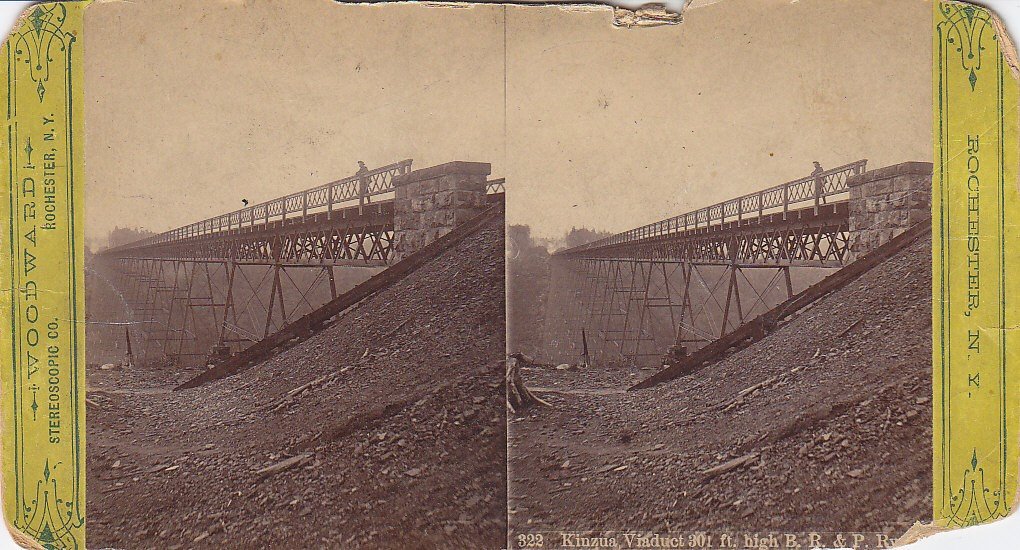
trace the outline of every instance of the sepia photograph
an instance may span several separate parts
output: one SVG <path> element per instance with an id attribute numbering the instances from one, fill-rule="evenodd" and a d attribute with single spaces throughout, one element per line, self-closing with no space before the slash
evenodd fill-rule
<path id="1" fill-rule="evenodd" d="M 758 544 L 736 533 L 824 533 L 827 546 L 836 534 L 855 533 L 862 547 L 883 547 L 931 514 L 932 287 L 931 200 L 932 163 L 930 4 L 923 2 L 762 2 L 738 0 L 690 6 L 681 25 L 627 34 L 625 49 L 596 13 L 555 22 L 529 10 L 509 19 L 508 67 L 513 75 L 507 101 L 520 115 L 512 120 L 507 171 L 515 183 L 508 195 L 508 380 L 513 410 L 508 420 L 510 540 L 527 545 L 542 533 L 550 544 L 594 546 L 624 539 L 600 533 L 705 533 L 705 547 Z M 534 55 L 542 62 L 521 66 Z"/>
<path id="2" fill-rule="evenodd" d="M 89 547 L 101 548 L 499 548 L 506 533 L 504 354 L 505 350 L 502 7 L 447 9 L 408 5 L 373 8 L 321 2 L 213 2 L 156 0 L 93 5 L 86 14 L 87 163 L 86 262 Z"/>
<path id="3" fill-rule="evenodd" d="M 139 0 L 43 4 L 27 12 L 7 49 L 9 188 L 0 210 L 10 218 L 1 307 L 10 314 L 12 368 L 4 374 L 5 511 L 14 536 L 50 547 L 85 548 L 86 506 L 88 547 L 113 549 L 290 548 L 388 549 L 717 548 L 889 548 L 937 531 L 1008 516 L 1016 487 L 1016 411 L 1007 395 L 1015 369 L 1010 294 L 1016 293 L 1010 212 L 1018 206 L 1014 119 L 1020 90 L 1010 75 L 1009 49 L 990 13 L 964 4 L 923 0 L 689 0 L 680 15 L 653 4 L 634 11 L 602 5 L 244 0 Z"/>

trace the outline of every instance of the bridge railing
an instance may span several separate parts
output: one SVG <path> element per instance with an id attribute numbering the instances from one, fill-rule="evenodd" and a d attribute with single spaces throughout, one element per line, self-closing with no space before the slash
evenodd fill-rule
<path id="1" fill-rule="evenodd" d="M 278 219 L 285 220 L 288 215 L 299 213 L 303 216 L 313 211 L 325 209 L 331 211 L 344 203 L 365 199 L 394 191 L 393 177 L 409 173 L 412 162 L 411 158 L 360 174 L 356 174 L 333 182 L 250 206 L 225 214 L 167 231 L 151 237 L 124 245 L 117 249 L 127 249 L 176 241 L 180 239 L 265 223 Z"/>
<path id="2" fill-rule="evenodd" d="M 486 181 L 486 192 L 489 194 L 494 194 L 505 193 L 505 178 L 501 178 L 497 179 Z"/>
<path id="3" fill-rule="evenodd" d="M 851 176 L 865 172 L 867 159 L 854 162 L 732 199 L 664 220 L 619 233 L 606 238 L 564 251 L 559 254 L 575 253 L 602 247 L 617 245 L 652 237 L 667 235 L 734 221 L 741 221 L 779 212 L 787 212 L 793 207 L 811 201 L 817 206 L 824 203 L 828 197 L 849 192 L 847 182 Z"/>

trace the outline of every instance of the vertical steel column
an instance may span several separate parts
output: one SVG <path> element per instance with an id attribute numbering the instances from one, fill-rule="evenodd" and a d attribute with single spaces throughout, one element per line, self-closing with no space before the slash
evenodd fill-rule
<path id="1" fill-rule="evenodd" d="M 227 321 L 229 313 L 233 310 L 236 325 L 236 311 L 233 300 L 234 294 L 234 288 L 235 272 L 238 266 L 233 260 L 229 260 L 223 264 L 227 275 L 227 288 L 226 295 L 223 307 L 223 314 L 217 344 L 224 347 L 228 321 Z"/>
<path id="2" fill-rule="evenodd" d="M 686 262 L 681 265 L 681 273 L 683 280 L 683 291 L 681 301 L 680 315 L 677 323 L 678 327 L 676 334 L 674 345 L 681 346 L 686 342 L 684 335 L 684 322 L 688 312 L 691 308 L 690 295 L 690 285 L 693 274 L 693 264 Z M 693 311 L 690 311 L 691 315 L 693 315 Z"/>
<path id="3" fill-rule="evenodd" d="M 273 314 L 273 309 L 277 291 L 279 288 L 281 283 L 279 275 L 280 265 L 281 264 L 277 263 L 273 265 L 273 283 L 270 292 L 270 297 L 263 337 L 264 338 L 269 335 L 269 330 L 272 322 Z"/>

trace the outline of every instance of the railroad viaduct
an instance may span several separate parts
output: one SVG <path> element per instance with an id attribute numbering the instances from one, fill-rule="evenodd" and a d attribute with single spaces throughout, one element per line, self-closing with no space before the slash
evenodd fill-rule
<path id="1" fill-rule="evenodd" d="M 913 161 L 868 171 L 862 159 L 637 228 L 555 254 L 545 322 L 546 349 L 562 361 L 584 356 L 654 365 L 670 354 L 687 356 L 742 336 L 754 323 L 825 289 L 845 267 L 860 264 L 913 228 L 930 225 L 932 164 Z M 378 287 L 395 267 L 417 261 L 435 244 L 492 208 L 503 208 L 505 181 L 490 178 L 490 164 L 458 161 L 416 170 L 405 160 L 178 228 L 100 253 L 99 262 L 120 290 L 144 336 L 135 355 L 192 365 L 222 360 L 290 338 L 287 328 L 330 305 L 349 307 L 374 284 Z M 337 280 L 342 268 L 367 268 L 366 276 Z"/>
<path id="2" fill-rule="evenodd" d="M 492 167 L 486 163 L 457 161 L 412 171 L 411 160 L 405 160 L 194 223 L 104 251 L 97 255 L 97 268 L 107 275 L 124 299 L 142 336 L 132 353 L 139 360 L 165 360 L 184 365 L 198 365 L 231 357 L 279 332 L 301 318 L 342 297 L 353 283 L 372 282 L 379 273 L 401 263 L 485 211 L 503 205 L 504 180 L 488 178 Z"/>
<path id="3" fill-rule="evenodd" d="M 896 245 L 896 237 L 913 228 L 930 227 L 932 163 L 909 162 L 868 171 L 865 159 L 767 188 L 554 254 L 546 320 L 546 352 L 558 361 L 574 361 L 579 357 L 630 362 L 641 366 L 688 362 L 689 369 L 698 350 L 723 352 L 735 340 L 748 338 L 748 324 L 758 320 L 756 330 L 803 305 L 842 279 L 829 276 L 858 263 L 857 272 L 876 251 Z"/>

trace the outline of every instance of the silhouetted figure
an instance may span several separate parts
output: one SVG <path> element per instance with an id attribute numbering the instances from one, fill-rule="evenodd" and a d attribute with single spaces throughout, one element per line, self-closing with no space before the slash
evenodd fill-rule
<path id="1" fill-rule="evenodd" d="M 358 160 L 359 168 L 355 175 L 359 180 L 359 214 L 362 207 L 367 203 L 370 203 L 369 190 L 370 179 L 368 175 L 369 170 L 363 161 Z"/>
<path id="2" fill-rule="evenodd" d="M 814 178 L 816 205 L 820 203 L 824 204 L 827 202 L 823 194 L 824 192 L 824 176 L 822 175 L 825 171 L 818 161 L 813 161 L 814 169 L 811 174 Z"/>

